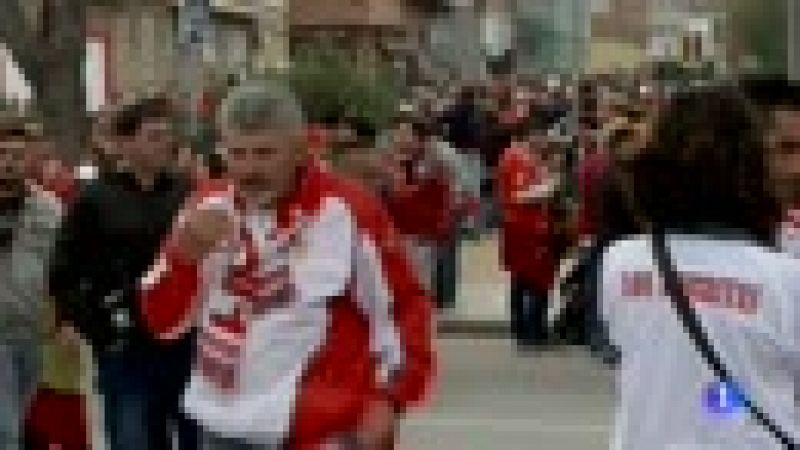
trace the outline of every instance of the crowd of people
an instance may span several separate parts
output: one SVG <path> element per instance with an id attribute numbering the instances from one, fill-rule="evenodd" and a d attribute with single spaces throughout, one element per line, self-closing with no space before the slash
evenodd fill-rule
<path id="1" fill-rule="evenodd" d="M 462 243 L 499 231 L 501 267 L 510 274 L 510 330 L 523 353 L 563 342 L 585 344 L 617 369 L 619 386 L 614 449 L 707 448 L 755 449 L 782 448 L 800 433 L 794 397 L 798 363 L 795 292 L 800 252 L 800 89 L 781 78 L 698 84 L 674 90 L 637 77 L 597 78 L 574 85 L 559 79 L 500 77 L 487 84 L 465 83 L 441 91 L 421 87 L 402 105 L 388 130 L 377 130 L 362 118 L 339 117 L 325 123 L 308 123 L 301 103 L 279 81 L 248 82 L 234 88 L 211 109 L 213 155 L 196 153 L 175 134 L 176 103 L 161 95 L 118 107 L 95 117 L 86 159 L 73 167 L 61 160 L 51 140 L 35 120 L 22 115 L 0 120 L 0 407 L 0 444 L 5 449 L 88 449 L 88 421 L 100 420 L 107 449 L 391 449 L 401 416 L 430 397 L 436 381 L 435 311 L 455 305 L 458 264 L 482 264 L 459 257 Z M 81 344 L 88 347 L 103 417 L 91 417 L 78 385 Z"/>

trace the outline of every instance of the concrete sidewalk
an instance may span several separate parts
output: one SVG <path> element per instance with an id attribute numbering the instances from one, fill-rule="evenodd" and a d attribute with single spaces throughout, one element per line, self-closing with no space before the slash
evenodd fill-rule
<path id="1" fill-rule="evenodd" d="M 458 278 L 455 307 L 441 312 L 439 319 L 439 332 L 445 335 L 504 335 L 508 333 L 509 313 L 508 295 L 510 279 L 508 274 L 502 270 L 499 262 L 498 237 L 495 233 L 485 237 L 478 241 L 463 241 L 459 254 Z"/>

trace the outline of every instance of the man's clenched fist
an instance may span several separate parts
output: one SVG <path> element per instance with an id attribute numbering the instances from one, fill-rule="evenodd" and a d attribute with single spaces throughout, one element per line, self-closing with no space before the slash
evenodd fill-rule
<path id="1" fill-rule="evenodd" d="M 233 228 L 231 217 L 224 211 L 216 209 L 200 209 L 189 212 L 184 222 L 178 229 L 174 237 L 176 246 L 182 256 L 193 262 L 200 261 L 223 241 L 231 235 Z"/>

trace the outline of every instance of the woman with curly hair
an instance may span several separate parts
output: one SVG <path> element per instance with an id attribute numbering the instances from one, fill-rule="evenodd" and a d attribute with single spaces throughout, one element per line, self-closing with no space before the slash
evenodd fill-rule
<path id="1" fill-rule="evenodd" d="M 709 87 L 676 94 L 658 117 L 650 142 L 632 164 L 629 177 L 633 207 L 646 232 L 619 240 L 604 253 L 600 291 L 602 306 L 612 339 L 620 350 L 616 421 L 613 449 L 646 449 L 703 448 L 748 449 L 796 448 L 787 445 L 789 436 L 799 436 L 795 389 L 800 359 L 796 350 L 800 337 L 798 297 L 800 293 L 800 266 L 797 261 L 770 248 L 778 209 L 771 188 L 762 132 L 751 117 L 748 105 L 735 90 L 725 87 Z"/>

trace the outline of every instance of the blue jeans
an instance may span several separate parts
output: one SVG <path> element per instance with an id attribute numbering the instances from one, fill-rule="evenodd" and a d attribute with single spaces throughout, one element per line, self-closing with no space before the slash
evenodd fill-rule
<path id="1" fill-rule="evenodd" d="M 173 434 L 178 436 L 178 450 L 196 450 L 198 446 L 198 427 L 181 410 L 180 400 L 191 368 L 191 341 L 178 343 L 175 347 L 166 349 L 150 346 L 147 350 L 139 349 L 105 353 L 98 356 L 97 361 L 99 391 L 103 398 L 105 432 L 108 450 L 172 450 Z"/>
<path id="2" fill-rule="evenodd" d="M 22 428 L 25 411 L 35 391 L 38 379 L 39 359 L 38 345 L 32 340 L 17 340 L 13 341 L 0 341 L 0 448 L 7 450 L 22 450 Z"/>

